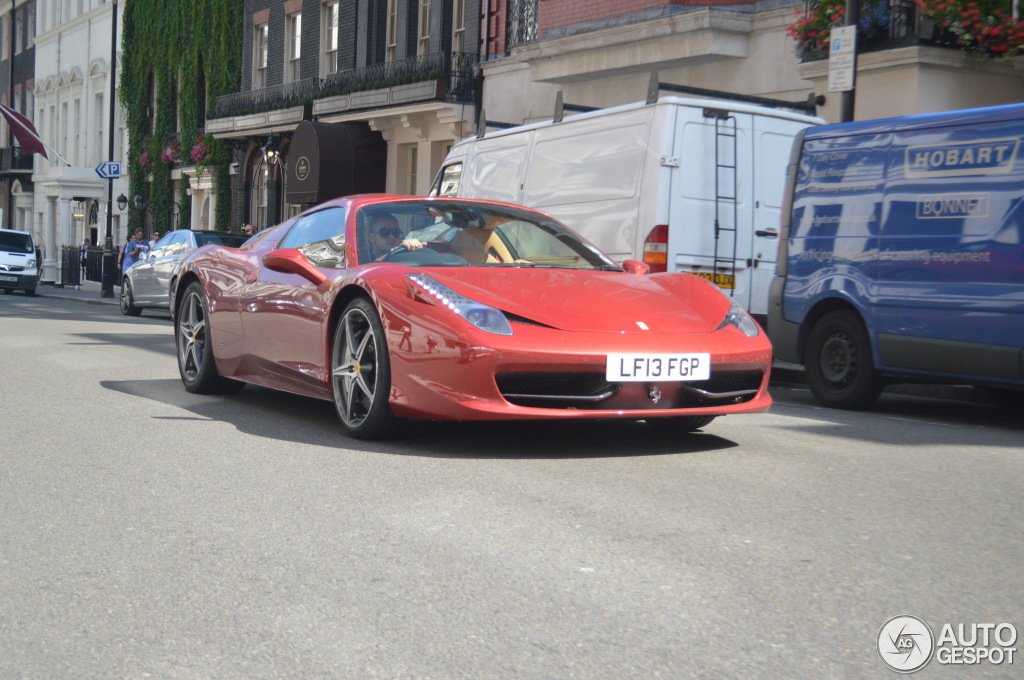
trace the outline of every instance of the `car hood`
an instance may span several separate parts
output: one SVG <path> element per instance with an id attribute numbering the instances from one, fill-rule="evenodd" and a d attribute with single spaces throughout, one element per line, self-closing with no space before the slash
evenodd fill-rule
<path id="1" fill-rule="evenodd" d="M 729 309 L 730 301 L 709 283 L 693 275 L 676 273 L 639 276 L 630 273 L 540 268 L 469 267 L 465 268 L 434 268 L 419 270 L 453 290 L 474 300 L 493 306 L 508 314 L 558 329 L 574 331 L 633 332 L 641 330 L 657 333 L 709 332 L 717 328 Z"/>

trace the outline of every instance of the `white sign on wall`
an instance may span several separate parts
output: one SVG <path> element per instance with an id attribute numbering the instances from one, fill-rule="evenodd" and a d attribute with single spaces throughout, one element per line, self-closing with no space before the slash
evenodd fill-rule
<path id="1" fill-rule="evenodd" d="M 856 26 L 851 25 L 831 29 L 830 44 L 828 82 L 828 92 L 842 92 L 854 89 L 855 79 L 856 37 Z"/>

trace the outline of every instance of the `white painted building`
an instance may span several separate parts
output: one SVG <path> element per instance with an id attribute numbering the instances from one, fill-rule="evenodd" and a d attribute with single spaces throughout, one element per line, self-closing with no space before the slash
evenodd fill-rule
<path id="1" fill-rule="evenodd" d="M 123 110 L 119 103 L 115 108 L 114 156 L 109 158 L 112 11 L 115 4 L 106 0 L 37 0 L 35 50 L 34 121 L 42 139 L 51 149 L 48 160 L 36 155 L 33 176 L 34 193 L 32 203 L 34 231 L 42 234 L 45 245 L 42 282 L 59 282 L 59 254 L 61 245 L 79 245 L 86 237 L 95 245 L 103 246 L 105 240 L 108 208 L 113 209 L 112 236 L 115 249 L 126 239 L 127 213 L 117 208 L 117 196 L 129 192 L 126 165 L 127 136 Z M 101 179 L 95 168 L 107 160 L 121 161 L 125 175 L 113 182 L 113 205 L 108 205 L 108 180 Z M 120 40 L 124 3 L 117 4 L 118 54 L 117 87 L 120 83 Z"/>

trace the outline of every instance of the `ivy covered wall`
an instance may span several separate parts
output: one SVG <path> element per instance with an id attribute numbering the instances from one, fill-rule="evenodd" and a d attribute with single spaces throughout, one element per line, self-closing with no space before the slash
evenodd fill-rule
<path id="1" fill-rule="evenodd" d="M 171 176 L 172 167 L 197 165 L 204 172 L 211 172 L 216 189 L 216 229 L 229 229 L 231 194 L 229 171 L 232 151 L 227 143 L 207 136 L 201 140 L 208 152 L 198 164 L 190 155 L 200 140 L 208 111 L 218 96 L 239 91 L 243 20 L 243 3 L 238 0 L 128 0 L 125 4 L 122 35 L 122 71 L 120 94 L 125 111 L 128 134 L 128 173 L 132 196 L 140 194 L 157 206 L 169 206 L 173 200 L 179 202 L 182 216 L 190 214 L 187 178 L 183 177 L 178 195 L 174 197 Z M 143 225 L 138 211 L 129 211 L 129 228 L 133 230 Z"/>

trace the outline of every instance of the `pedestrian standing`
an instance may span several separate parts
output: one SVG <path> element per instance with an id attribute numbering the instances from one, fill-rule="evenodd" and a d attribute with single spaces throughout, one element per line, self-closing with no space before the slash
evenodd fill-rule
<path id="1" fill-rule="evenodd" d="M 90 248 L 91 244 L 88 238 L 85 238 L 80 248 L 80 260 L 82 279 L 85 279 L 86 267 L 87 269 L 88 249 Z"/>

